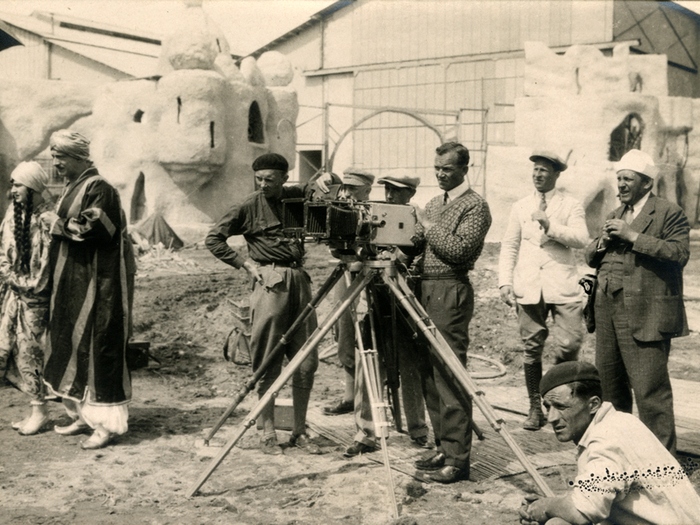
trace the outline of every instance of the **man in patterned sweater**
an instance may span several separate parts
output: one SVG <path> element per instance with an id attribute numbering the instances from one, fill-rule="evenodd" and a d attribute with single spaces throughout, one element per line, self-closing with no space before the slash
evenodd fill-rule
<path id="1" fill-rule="evenodd" d="M 485 236 L 491 224 L 491 216 L 487 202 L 469 187 L 466 177 L 469 163 L 469 150 L 461 144 L 449 141 L 436 149 L 435 167 L 438 184 L 444 193 L 435 197 L 427 204 L 422 222 L 418 229 L 418 244 L 423 244 L 425 249 L 421 291 L 422 303 L 433 322 L 461 362 L 465 367 L 469 341 L 468 328 L 474 309 L 474 291 L 467 276 L 483 249 Z M 451 483 L 469 478 L 469 462 L 471 447 L 471 427 L 472 405 L 468 396 L 457 396 L 454 391 L 451 378 L 442 372 L 442 364 L 431 354 L 432 369 L 426 372 L 426 403 L 435 434 L 436 450 L 434 455 L 415 461 L 416 469 L 430 471 L 426 477 L 434 482 Z"/>

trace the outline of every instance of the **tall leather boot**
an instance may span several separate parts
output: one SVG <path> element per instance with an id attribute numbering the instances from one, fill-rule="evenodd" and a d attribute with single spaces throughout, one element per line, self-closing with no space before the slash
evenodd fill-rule
<path id="1" fill-rule="evenodd" d="M 529 415 L 522 425 L 523 429 L 537 431 L 545 424 L 546 420 L 541 405 L 541 399 L 539 389 L 539 384 L 542 377 L 542 362 L 529 364 L 525 363 L 524 366 L 526 385 L 530 402 L 530 406 Z"/>

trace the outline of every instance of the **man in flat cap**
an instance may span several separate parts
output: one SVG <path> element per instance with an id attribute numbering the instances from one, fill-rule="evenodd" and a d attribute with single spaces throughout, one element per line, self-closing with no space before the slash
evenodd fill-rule
<path id="1" fill-rule="evenodd" d="M 594 307 L 596 327 L 596 365 L 600 373 L 605 401 L 610 401 L 619 411 L 632 412 L 633 392 L 640 418 L 670 452 L 675 453 L 676 437 L 671 384 L 667 366 L 672 338 L 689 334 L 683 300 L 683 269 L 689 259 L 689 222 L 683 210 L 677 205 L 652 194 L 653 182 L 658 170 L 649 154 L 633 149 L 622 157 L 616 167 L 619 196 L 622 205 L 609 214 L 600 234 L 586 249 L 586 262 L 597 271 L 598 276 Z"/>
<path id="2" fill-rule="evenodd" d="M 570 483 L 571 489 L 565 496 L 541 498 L 527 495 L 520 509 L 520 523 L 524 525 L 546 524 L 551 525 L 603 523 L 622 525 L 655 524 L 700 524 L 700 500 L 683 468 L 650 431 L 634 416 L 616 410 L 611 403 L 602 401 L 601 385 L 596 368 L 590 363 L 575 361 L 555 365 L 543 376 L 540 386 L 549 421 L 559 442 L 573 441 L 578 447 L 577 478 Z"/>
<path id="3" fill-rule="evenodd" d="M 422 447 L 428 446 L 428 428 L 426 423 L 425 404 L 421 376 L 421 368 L 430 367 L 427 352 L 418 346 L 422 343 L 427 344 L 427 341 L 418 341 L 416 336 L 420 337 L 419 331 L 404 309 L 396 309 L 397 322 L 396 337 L 396 346 L 401 389 L 401 395 L 408 433 L 413 442 Z M 412 176 L 404 169 L 394 169 L 376 181 L 384 186 L 386 202 L 391 204 L 410 205 L 417 209 L 410 201 L 415 194 L 420 181 L 419 177 Z M 378 298 L 382 303 L 378 310 L 388 324 L 384 326 L 391 326 L 391 294 L 381 286 L 377 286 Z M 392 256 L 407 261 L 409 259 L 395 246 Z M 391 334 L 390 330 L 384 334 Z M 393 344 L 389 339 L 388 344 Z"/>
<path id="4" fill-rule="evenodd" d="M 352 445 L 346 449 L 344 456 L 351 457 L 376 450 L 376 437 L 362 369 L 356 365 L 356 344 L 355 329 L 352 314 L 348 311 L 339 318 L 337 326 L 338 349 L 337 354 L 345 372 L 344 391 L 343 398 L 335 404 L 324 409 L 326 415 L 335 415 L 353 412 L 357 431 Z M 368 200 L 376 176 L 363 168 L 349 167 L 343 172 L 342 183 L 338 196 L 339 200 L 362 202 Z M 336 256 L 348 263 L 349 272 L 345 279 L 340 281 L 336 287 L 336 297 L 342 297 L 352 279 L 361 268 L 361 264 L 354 255 L 347 256 L 332 252 Z"/>
<path id="5" fill-rule="evenodd" d="M 125 356 L 129 330 L 129 278 L 135 271 L 132 248 L 126 232 L 127 226 L 118 191 L 100 175 L 90 159 L 89 140 L 77 132 L 59 130 L 50 137 L 50 148 L 56 173 L 65 179 L 66 184 L 56 208 L 50 231 L 53 237 L 50 261 L 53 269 L 49 327 L 48 333 L 44 377 L 50 393 L 61 398 L 68 413 L 74 420 L 70 425 L 54 427 L 56 432 L 63 435 L 79 434 L 90 428 L 94 430 L 90 438 L 80 443 L 83 449 L 103 448 L 114 435 L 126 433 L 128 426 L 128 403 L 131 398 L 131 384 Z"/>
<path id="6" fill-rule="evenodd" d="M 252 323 L 250 345 L 253 370 L 257 371 L 262 363 L 312 298 L 309 275 L 303 269 L 304 249 L 303 240 L 285 237 L 282 228 L 282 199 L 305 196 L 306 186 L 285 186 L 288 176 L 288 162 L 283 156 L 275 153 L 267 153 L 258 157 L 252 164 L 257 190 L 232 207 L 206 236 L 206 246 L 218 259 L 238 269 L 243 268 L 254 281 L 250 301 Z M 312 453 L 320 453 L 319 447 L 309 437 L 306 431 L 306 414 L 318 361 L 318 355 L 315 348 L 294 373 L 292 387 L 294 422 L 290 444 Z M 258 384 L 258 394 L 261 399 L 280 374 L 285 355 L 291 360 L 316 328 L 316 316 L 311 314 L 263 374 Z M 282 449 L 278 443 L 274 424 L 274 403 L 271 402 L 260 414 L 262 429 L 261 450 L 267 454 L 283 454 Z M 231 249 L 227 243 L 228 237 L 242 234 L 247 244 L 247 258 Z"/>
<path id="7" fill-rule="evenodd" d="M 554 152 L 536 149 L 529 158 L 533 163 L 532 178 L 535 191 L 513 204 L 506 232 L 502 240 L 499 262 L 499 287 L 501 298 L 505 303 L 516 308 L 520 332 L 524 347 L 523 363 L 526 386 L 530 402 L 529 414 L 522 427 L 528 430 L 537 430 L 545 424 L 538 387 L 542 374 L 542 354 L 548 334 L 547 319 L 551 312 L 553 324 L 554 362 L 558 363 L 577 359 L 584 333 L 580 287 L 574 249 L 586 247 L 590 240 L 583 207 L 578 201 L 557 189 L 556 184 L 560 175 L 567 167 L 566 162 Z"/>
<path id="8" fill-rule="evenodd" d="M 470 158 L 468 149 L 460 143 L 448 142 L 436 148 L 434 167 L 437 181 L 442 193 L 428 201 L 422 221 L 417 229 L 417 244 L 425 247 L 421 288 L 421 302 L 434 324 L 462 364 L 466 366 L 469 337 L 469 325 L 474 309 L 474 291 L 468 276 L 483 249 L 485 237 L 491 224 L 491 215 L 487 202 L 470 188 L 467 176 Z M 452 483 L 469 478 L 472 434 L 472 403 L 469 397 L 455 393 L 454 379 L 431 352 L 432 369 L 425 371 L 426 403 L 436 439 L 436 451 L 432 455 L 418 459 L 415 463 L 416 469 L 428 471 L 426 478 L 442 483 Z"/>
<path id="9" fill-rule="evenodd" d="M 337 356 L 344 369 L 344 392 L 342 398 L 332 405 L 324 408 L 324 414 L 329 415 L 339 415 L 353 412 L 354 408 L 355 386 L 355 335 L 352 315 L 347 311 L 337 322 L 337 335 L 338 345 Z M 337 194 L 338 200 L 366 201 L 369 197 L 375 176 L 364 169 L 349 166 L 344 172 Z M 336 285 L 335 292 L 336 299 L 340 299 L 347 289 L 350 276 L 348 275 Z M 354 264 L 348 260 L 350 270 L 359 271 L 359 263 Z M 336 257 L 340 256 L 337 252 L 332 250 L 332 254 Z"/>
<path id="10" fill-rule="evenodd" d="M 338 194 L 338 198 L 342 200 L 367 201 L 369 197 L 375 177 L 376 176 L 366 170 L 355 167 L 350 167 L 344 171 L 342 179 L 342 185 Z"/>
<path id="11" fill-rule="evenodd" d="M 385 193 L 385 199 L 387 203 L 396 204 L 410 204 L 410 200 L 415 194 L 420 181 L 420 177 L 413 177 L 403 170 L 392 170 L 392 171 L 377 181 L 378 184 L 384 185 Z"/>

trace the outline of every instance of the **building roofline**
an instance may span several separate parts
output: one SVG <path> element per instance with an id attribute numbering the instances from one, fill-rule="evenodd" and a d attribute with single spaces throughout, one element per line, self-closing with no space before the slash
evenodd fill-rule
<path id="1" fill-rule="evenodd" d="M 316 13 L 310 16 L 308 20 L 261 47 L 245 56 L 250 56 L 257 58 L 265 52 L 270 50 L 288 40 L 296 36 L 319 23 L 341 9 L 355 2 L 357 0 L 336 0 L 335 2 Z"/>
<path id="2" fill-rule="evenodd" d="M 700 14 L 688 9 L 687 8 L 676 3 L 672 1 L 668 1 L 656 0 L 661 4 L 674 10 L 678 11 L 692 19 L 697 23 L 700 24 Z"/>
<path id="3" fill-rule="evenodd" d="M 161 36 L 143 31 L 136 31 L 118 26 L 81 18 L 45 11 L 34 11 L 30 16 L 38 20 L 49 23 L 58 23 L 60 27 L 72 30 L 86 32 L 135 41 L 156 45 L 161 45 L 162 41 Z"/>

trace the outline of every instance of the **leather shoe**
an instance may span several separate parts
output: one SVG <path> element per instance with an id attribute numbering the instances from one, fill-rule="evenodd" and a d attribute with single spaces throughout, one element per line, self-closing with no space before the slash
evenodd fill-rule
<path id="1" fill-rule="evenodd" d="M 357 456 L 366 453 L 374 452 L 377 448 L 357 441 L 355 441 L 351 446 L 346 449 L 343 455 L 349 458 Z"/>
<path id="2" fill-rule="evenodd" d="M 443 468 L 430 473 L 426 474 L 426 478 L 432 481 L 447 484 L 469 479 L 469 467 L 464 469 L 457 467 L 448 465 L 443 467 Z"/>
<path id="3" fill-rule="evenodd" d="M 37 419 L 30 419 L 25 422 L 25 424 L 18 429 L 18 434 L 26 436 L 33 435 L 44 429 L 50 421 L 50 419 L 47 415 Z"/>
<path id="4" fill-rule="evenodd" d="M 315 455 L 322 454 L 320 447 L 312 441 L 308 434 L 302 434 L 298 435 L 293 435 L 290 437 L 289 444 L 290 445 L 305 451 L 306 453 Z"/>
<path id="5" fill-rule="evenodd" d="M 324 415 L 340 415 L 353 412 L 354 410 L 354 401 L 350 401 L 342 400 L 334 405 L 324 408 Z"/>
<path id="6" fill-rule="evenodd" d="M 80 445 L 82 449 L 87 450 L 99 449 L 105 447 L 109 442 L 112 436 L 109 432 L 104 433 L 95 431 L 87 440 L 81 442 Z"/>
<path id="7" fill-rule="evenodd" d="M 85 432 L 90 428 L 85 422 L 78 419 L 74 421 L 69 425 L 65 426 L 54 426 L 54 431 L 60 435 L 68 436 L 71 435 L 77 435 Z"/>
<path id="8" fill-rule="evenodd" d="M 430 457 L 416 460 L 414 463 L 415 468 L 426 471 L 435 471 L 443 468 L 445 461 L 446 457 L 444 453 L 439 452 L 434 455 Z"/>
<path id="9" fill-rule="evenodd" d="M 428 446 L 428 437 L 426 436 L 417 436 L 419 437 L 411 438 L 413 442 L 413 443 L 422 448 L 431 448 L 429 447 Z"/>
<path id="10" fill-rule="evenodd" d="M 271 455 L 279 455 L 283 454 L 283 450 L 278 443 L 277 439 L 274 435 L 270 437 L 261 439 L 261 450 L 264 454 Z"/>

